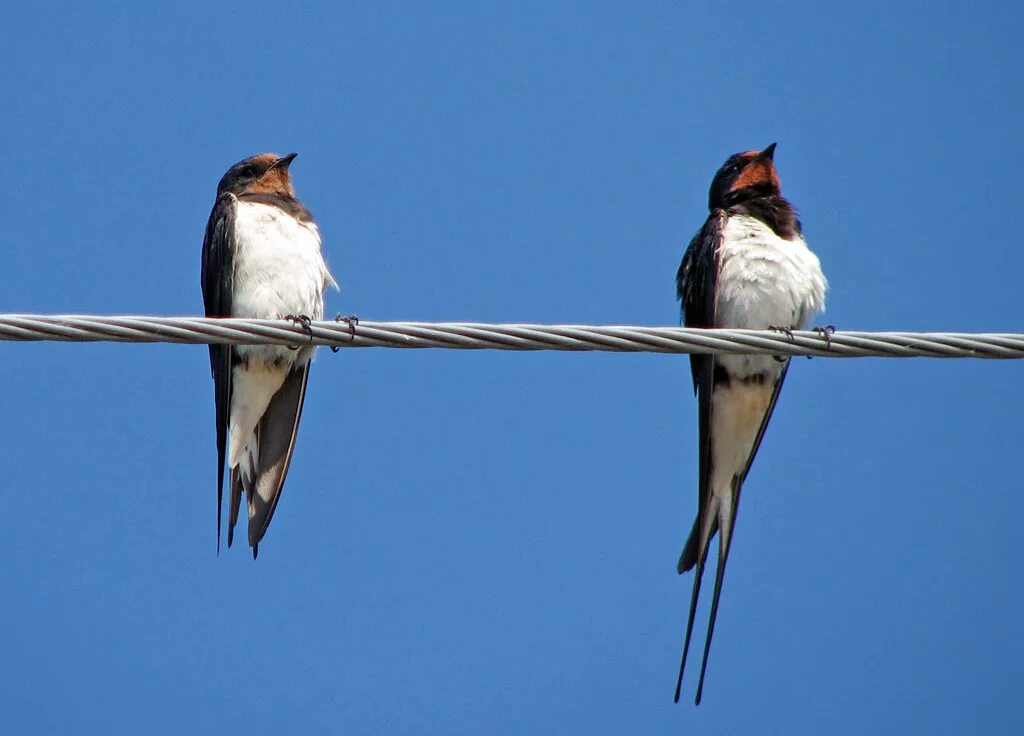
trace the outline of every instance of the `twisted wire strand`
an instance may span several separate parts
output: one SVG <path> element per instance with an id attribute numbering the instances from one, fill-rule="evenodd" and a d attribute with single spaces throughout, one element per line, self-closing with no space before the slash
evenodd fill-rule
<path id="1" fill-rule="evenodd" d="M 885 332 L 837 331 L 828 336 L 816 331 L 794 331 L 790 334 L 764 330 L 703 329 L 672 327 L 403 322 L 359 321 L 352 325 L 344 321 L 315 321 L 306 326 L 286 320 L 218 319 L 195 317 L 56 315 L 0 315 L 0 341 L 128 342 L 133 343 L 317 345 L 341 348 L 363 347 L 581 351 L 757 354 L 828 357 L 906 357 L 1024 359 L 1024 334 L 1005 333 Z"/>

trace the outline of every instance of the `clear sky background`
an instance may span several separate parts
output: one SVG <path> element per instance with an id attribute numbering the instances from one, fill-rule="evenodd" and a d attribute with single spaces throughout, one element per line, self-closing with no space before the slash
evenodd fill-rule
<path id="1" fill-rule="evenodd" d="M 1 344 L 0 729 L 7 733 L 786 733 L 1019 733 L 1024 730 L 1021 449 L 1024 444 L 1024 364 L 986 361 L 797 359 L 743 497 L 702 707 L 693 708 L 694 665 L 679 706 L 671 701 L 692 579 L 674 568 L 696 508 L 696 407 L 685 356 L 366 350 L 317 355 L 291 475 L 257 563 L 243 544 L 216 557 L 213 389 L 205 346 Z M 0 14 L 0 130 L 2 134 L 0 312 L 198 315 L 200 248 L 217 181 L 229 165 L 257 151 L 300 152 L 292 169 L 299 194 L 317 218 L 341 292 L 329 294 L 327 310 L 369 318 L 677 325 L 673 278 L 685 245 L 706 216 L 707 185 L 727 155 L 778 141 L 776 164 L 831 284 L 826 321 L 847 329 L 1022 331 L 1023 7 L 1020 3 L 664 3 L 320 3 L 293 10 L 280 3 L 6 4 Z M 710 596 L 696 626 L 700 650 Z"/>

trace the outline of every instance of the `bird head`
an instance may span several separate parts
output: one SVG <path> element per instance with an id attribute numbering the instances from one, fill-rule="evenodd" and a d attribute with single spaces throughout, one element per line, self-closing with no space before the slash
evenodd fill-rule
<path id="1" fill-rule="evenodd" d="M 753 198 L 780 194 L 780 181 L 773 163 L 773 155 L 777 144 L 773 143 L 761 151 L 749 151 L 735 154 L 728 159 L 717 172 L 712 182 L 709 192 L 709 209 L 723 208 Z"/>
<path id="2" fill-rule="evenodd" d="M 272 153 L 264 153 L 244 159 L 231 167 L 224 175 L 218 185 L 218 195 L 228 192 L 235 194 L 250 192 L 296 196 L 291 182 L 289 166 L 298 153 L 292 153 L 282 157 Z"/>

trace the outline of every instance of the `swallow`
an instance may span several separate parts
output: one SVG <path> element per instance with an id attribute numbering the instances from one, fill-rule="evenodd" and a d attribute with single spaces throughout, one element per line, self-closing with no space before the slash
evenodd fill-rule
<path id="1" fill-rule="evenodd" d="M 686 327 L 795 330 L 804 327 L 810 318 L 823 311 L 827 284 L 818 259 L 807 247 L 795 209 L 782 195 L 774 160 L 775 142 L 763 150 L 739 153 L 728 158 L 713 178 L 709 192 L 709 216 L 687 248 L 676 276 L 677 293 Z M 679 699 L 703 573 L 712 538 L 718 533 L 719 543 L 715 584 L 695 703 L 700 704 L 723 578 L 738 510 L 740 493 L 778 399 L 789 365 L 789 359 L 756 355 L 690 355 L 694 391 L 698 399 L 699 467 L 697 516 L 676 567 L 679 575 L 696 567 L 684 645 L 674 699 Z"/>
<path id="2" fill-rule="evenodd" d="M 229 168 L 219 182 L 214 205 L 206 227 L 202 253 L 201 283 L 206 317 L 289 319 L 308 326 L 309 321 L 322 319 L 326 287 L 337 286 L 323 258 L 320 233 L 310 213 L 297 198 L 288 168 L 297 154 L 283 156 L 267 153 L 245 159 Z M 216 439 L 218 462 L 217 497 L 217 546 L 220 550 L 225 461 L 230 471 L 228 545 L 232 544 L 243 489 L 247 498 L 248 540 L 255 558 L 278 503 L 294 450 L 314 347 L 210 345 L 209 350 L 215 393 Z"/>

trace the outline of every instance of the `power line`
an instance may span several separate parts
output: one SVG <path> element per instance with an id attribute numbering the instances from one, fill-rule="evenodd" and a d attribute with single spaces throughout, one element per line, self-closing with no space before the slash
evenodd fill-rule
<path id="1" fill-rule="evenodd" d="M 1006 333 L 886 332 L 837 331 L 828 335 L 814 331 L 725 330 L 670 327 L 404 322 L 344 321 L 316 321 L 305 325 L 284 320 L 218 319 L 183 317 L 58 315 L 0 315 L 0 341 L 116 342 L 138 343 L 320 345 L 335 348 L 369 347 L 636 352 L 682 353 L 738 353 L 827 357 L 904 357 L 1024 359 L 1024 334 Z"/>

